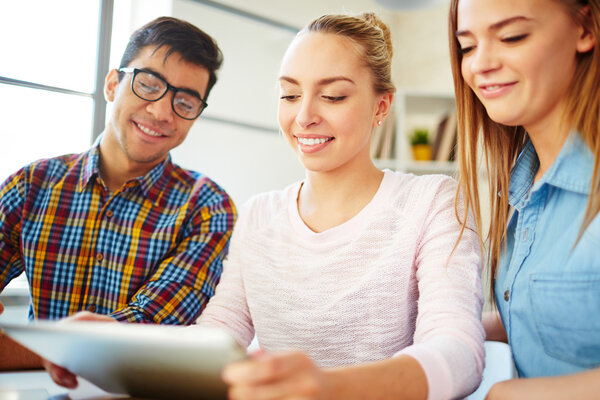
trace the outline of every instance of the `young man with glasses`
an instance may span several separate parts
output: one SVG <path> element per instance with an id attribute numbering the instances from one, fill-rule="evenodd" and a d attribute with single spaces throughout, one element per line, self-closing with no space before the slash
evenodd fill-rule
<path id="1" fill-rule="evenodd" d="M 90 319 L 169 324 L 190 324 L 200 315 L 218 283 L 235 219 L 235 206 L 225 191 L 204 175 L 183 169 L 171 162 L 169 151 L 182 143 L 191 127 L 207 104 L 206 100 L 216 80 L 216 71 L 222 63 L 222 54 L 212 38 L 191 24 L 174 18 L 162 17 L 149 23 L 133 33 L 122 58 L 120 68 L 109 71 L 105 83 L 105 97 L 112 105 L 110 117 L 103 133 L 88 152 L 35 162 L 21 169 L 0 186 L 0 291 L 13 278 L 24 272 L 30 284 L 31 300 L 29 315 L 30 319 L 58 319 L 86 310 L 85 318 Z M 0 368 L 32 367 L 39 364 L 39 359 L 4 338 L 0 338 Z"/>

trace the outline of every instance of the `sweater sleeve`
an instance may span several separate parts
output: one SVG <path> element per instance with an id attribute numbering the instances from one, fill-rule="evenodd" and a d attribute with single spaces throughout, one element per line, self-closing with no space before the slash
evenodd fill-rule
<path id="1" fill-rule="evenodd" d="M 481 253 L 477 234 L 474 229 L 467 227 L 455 249 L 461 226 L 457 219 L 454 204 L 456 186 L 454 180 L 446 179 L 438 188 L 425 218 L 423 228 L 420 234 L 415 262 L 419 293 L 418 312 L 413 345 L 409 346 L 397 353 L 408 355 L 416 359 L 425 371 L 428 383 L 429 400 L 463 397 L 473 392 L 480 383 L 484 364 L 484 353 L 483 344 L 485 336 L 481 322 L 481 312 L 483 301 L 481 281 Z"/>
<path id="2" fill-rule="evenodd" d="M 254 328 L 248 307 L 242 273 L 243 265 L 242 256 L 244 239 L 248 220 L 247 215 L 248 207 L 243 207 L 233 231 L 228 254 L 223 263 L 223 270 L 221 279 L 215 290 L 215 294 L 209 301 L 206 307 L 196 323 L 200 325 L 205 325 L 219 327 L 229 331 L 241 346 L 248 347 L 254 336 Z"/>

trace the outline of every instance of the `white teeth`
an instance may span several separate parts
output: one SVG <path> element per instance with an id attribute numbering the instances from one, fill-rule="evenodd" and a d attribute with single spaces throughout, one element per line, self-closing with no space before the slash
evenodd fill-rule
<path id="1" fill-rule="evenodd" d="M 495 85 L 491 86 L 486 86 L 486 90 L 496 90 L 500 88 L 500 85 Z"/>
<path id="2" fill-rule="evenodd" d="M 299 143 L 304 145 L 308 145 L 310 146 L 324 143 L 331 139 L 327 138 L 297 138 Z"/>
<path id="3" fill-rule="evenodd" d="M 139 129 L 145 133 L 151 136 L 159 137 L 163 135 L 138 124 L 136 124 Z"/>

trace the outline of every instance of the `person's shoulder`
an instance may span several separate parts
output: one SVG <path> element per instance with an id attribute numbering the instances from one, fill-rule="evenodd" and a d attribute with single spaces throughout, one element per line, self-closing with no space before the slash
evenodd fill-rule
<path id="1" fill-rule="evenodd" d="M 72 168 L 74 164 L 80 161 L 85 153 L 78 153 L 76 154 L 67 154 L 55 157 L 38 159 L 25 165 L 10 176 L 6 181 L 17 180 L 27 182 L 44 182 L 45 184 L 49 184 L 58 180 L 62 179 L 65 174 Z"/>
<path id="2" fill-rule="evenodd" d="M 399 171 L 385 170 L 386 175 L 389 175 L 392 179 L 394 181 L 401 184 L 422 185 L 429 185 L 433 184 L 437 185 L 444 184 L 456 184 L 456 180 L 452 177 L 448 175 L 442 174 L 429 174 L 419 175 L 412 173 Z"/>
<path id="3" fill-rule="evenodd" d="M 214 180 L 203 173 L 193 170 L 183 168 L 174 163 L 171 163 L 170 174 L 168 181 L 168 186 L 173 190 L 184 193 L 189 193 L 192 197 L 196 198 L 196 201 L 204 205 L 227 202 L 232 202 L 230 196 L 225 189 Z"/>
<path id="4" fill-rule="evenodd" d="M 54 157 L 47 158 L 43 158 L 27 164 L 24 168 L 30 170 L 51 171 L 55 171 L 68 170 L 75 163 L 81 160 L 86 153 L 75 153 L 71 154 L 66 154 Z"/>
<path id="5" fill-rule="evenodd" d="M 416 175 L 411 173 L 392 171 L 386 171 L 386 176 L 395 198 L 408 200 L 409 199 L 420 198 L 421 200 L 432 199 L 432 200 L 441 196 L 444 197 L 455 194 L 457 187 L 457 183 L 455 179 L 447 175 L 439 174 Z"/>
<path id="6" fill-rule="evenodd" d="M 293 197 L 297 195 L 300 183 L 298 182 L 288 186 L 281 190 L 274 190 L 265 192 L 251 196 L 240 208 L 240 221 L 243 217 L 244 221 L 256 227 L 270 224 L 273 221 L 282 218 L 287 218 L 289 205 Z"/>
<path id="7" fill-rule="evenodd" d="M 193 187 L 199 179 L 206 176 L 198 171 L 184 168 L 175 163 L 171 161 L 167 161 L 167 165 L 171 164 L 169 168 L 164 169 L 169 173 L 171 178 L 185 186 Z"/>
<path id="8" fill-rule="evenodd" d="M 295 183 L 281 190 L 273 190 L 253 195 L 243 204 L 242 209 L 246 212 L 263 213 L 265 212 L 270 213 L 276 210 L 286 209 L 289 202 L 290 197 L 299 184 Z"/>

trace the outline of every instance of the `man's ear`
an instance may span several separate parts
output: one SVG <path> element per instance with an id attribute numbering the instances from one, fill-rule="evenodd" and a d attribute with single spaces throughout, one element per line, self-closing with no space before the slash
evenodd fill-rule
<path id="1" fill-rule="evenodd" d="M 116 91 L 119 83 L 118 78 L 119 73 L 117 69 L 112 69 L 106 76 L 105 80 L 104 89 L 104 96 L 106 101 L 110 102 L 114 101 Z"/>
<path id="2" fill-rule="evenodd" d="M 391 110 L 392 103 L 394 95 L 393 93 L 385 93 L 380 95 L 379 94 L 379 98 L 376 111 L 375 118 L 375 124 L 383 123 Z"/>

